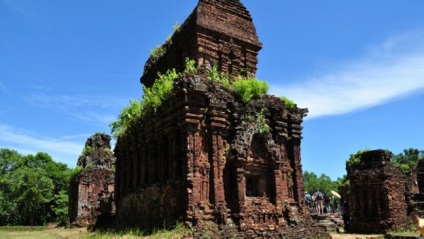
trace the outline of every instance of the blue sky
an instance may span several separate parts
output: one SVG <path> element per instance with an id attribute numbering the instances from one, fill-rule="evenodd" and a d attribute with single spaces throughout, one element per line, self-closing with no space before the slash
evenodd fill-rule
<path id="1" fill-rule="evenodd" d="M 424 150 L 424 16 L 423 0 L 327 1 L 272 1 L 243 0 L 253 17 L 263 49 L 260 53 L 257 77 L 268 82 L 271 88 L 269 93 L 293 99 L 300 107 L 310 109 L 303 125 L 302 157 L 303 169 L 330 176 L 334 180 L 345 174 L 345 161 L 350 154 L 362 149 L 387 149 L 397 154 L 410 147 Z M 56 160 L 74 167 L 88 137 L 97 132 L 110 132 L 109 123 L 115 120 L 120 111 L 132 99 L 141 99 L 142 91 L 139 79 L 150 50 L 163 43 L 176 23 L 182 23 L 196 5 L 196 0 L 175 1 L 141 0 L 116 1 L 108 0 L 74 1 L 22 0 L 0 0 L 0 148 L 16 149 L 23 154 L 47 152 Z"/>

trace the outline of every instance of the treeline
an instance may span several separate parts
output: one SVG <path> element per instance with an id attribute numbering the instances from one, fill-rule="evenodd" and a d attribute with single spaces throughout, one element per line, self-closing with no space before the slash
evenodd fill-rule
<path id="1" fill-rule="evenodd" d="M 312 195 L 313 194 L 318 190 L 323 193 L 326 194 L 331 195 L 330 191 L 334 191 L 337 192 L 338 190 L 338 186 L 341 185 L 343 179 L 340 179 L 340 178 L 336 181 L 332 181 L 330 177 L 322 173 L 319 177 L 313 172 L 304 171 L 303 173 L 303 177 L 304 181 L 305 191 Z"/>
<path id="2" fill-rule="evenodd" d="M 68 214 L 68 193 L 71 178 L 81 169 L 78 168 L 72 169 L 68 168 L 66 164 L 55 162 L 48 154 L 39 152 L 35 155 L 21 155 L 17 151 L 4 148 L 0 150 L 0 226 L 7 225 L 44 225 L 50 222 L 66 222 Z M 317 190 L 329 194 L 331 190 L 336 191 L 339 186 L 347 182 L 345 175 L 333 182 L 329 176 L 322 174 L 318 177 L 315 173 L 306 171 L 303 173 L 305 190 L 311 194 Z M 391 160 L 393 163 L 403 169 L 407 166 L 415 169 L 419 160 L 424 159 L 424 151 L 410 148 L 404 150 L 404 152 L 393 156 Z M 357 154 L 352 154 L 349 160 Z"/>
<path id="3" fill-rule="evenodd" d="M 48 154 L 39 152 L 35 155 L 28 155 L 24 156 L 13 150 L 2 148 L 0 151 L 0 226 L 7 225 L 44 225 L 50 222 L 65 222 L 68 214 L 68 194 L 70 178 L 75 174 L 78 169 L 71 169 L 65 164 L 55 162 Z"/>
<path id="4" fill-rule="evenodd" d="M 424 159 L 424 150 L 414 149 L 415 148 L 404 149 L 403 153 L 398 154 L 393 156 L 391 160 L 391 162 L 397 166 L 398 166 L 404 171 L 411 169 L 415 170 L 417 167 L 420 160 Z"/>

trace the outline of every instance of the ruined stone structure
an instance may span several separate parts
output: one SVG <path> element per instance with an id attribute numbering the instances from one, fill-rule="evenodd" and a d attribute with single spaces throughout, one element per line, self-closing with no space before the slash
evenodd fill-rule
<path id="1" fill-rule="evenodd" d="M 358 233 L 382 233 L 404 226 L 408 223 L 408 196 L 412 190 L 410 177 L 392 164 L 391 165 L 390 160 L 392 153 L 386 150 L 373 150 L 361 154 L 360 163 L 347 167 L 347 176 L 350 181 L 350 192 L 349 201 L 351 221 L 350 226 L 351 232 Z"/>
<path id="2" fill-rule="evenodd" d="M 111 136 L 98 133 L 87 139 L 82 155 L 79 157 L 77 165 L 83 168 L 73 179 L 70 186 L 69 205 L 69 216 L 71 225 L 84 226 L 94 225 L 109 220 L 115 213 L 114 191 L 115 189 L 115 177 L 114 172 L 116 160 L 111 150 L 110 145 Z"/>
<path id="3" fill-rule="evenodd" d="M 230 237 L 309 238 L 313 236 L 329 239 L 329 235 L 312 226 L 313 222 L 307 209 L 299 204 L 304 198 L 304 190 L 300 152 L 302 121 L 308 110 L 288 107 L 279 97 L 266 95 L 245 104 L 231 91 L 205 78 L 203 74 L 204 69 L 215 63 L 221 72 L 237 77 L 245 72 L 256 73 L 257 53 L 261 48 L 250 14 L 239 0 L 200 0 L 193 12 L 182 26 L 164 46 L 165 53 L 158 57 L 152 57 L 147 61 L 141 81 L 146 87 L 151 87 L 158 73 L 174 67 L 181 72 L 184 67 L 184 57 L 194 58 L 201 70 L 197 74 L 182 74 L 175 81 L 172 95 L 155 111 L 145 112 L 142 118 L 126 129 L 125 134 L 119 137 L 115 148 L 116 162 L 116 191 L 118 220 L 128 225 L 149 228 L 172 224 L 179 220 L 195 230 L 194 237 L 200 237 L 206 233 L 213 237 Z"/>

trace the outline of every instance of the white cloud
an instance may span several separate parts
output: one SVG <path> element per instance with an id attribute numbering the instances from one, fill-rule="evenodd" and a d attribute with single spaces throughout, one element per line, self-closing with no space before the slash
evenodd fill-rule
<path id="1" fill-rule="evenodd" d="M 27 101 L 32 104 L 39 107 L 53 107 L 57 108 L 78 107 L 90 107 L 111 108 L 116 107 L 117 103 L 120 101 L 109 97 L 100 96 L 84 95 L 77 95 L 73 96 L 67 95 L 54 95 L 38 94 L 34 94 L 26 98 Z"/>
<path id="2" fill-rule="evenodd" d="M 75 96 L 65 95 L 35 94 L 25 97 L 25 100 L 32 105 L 37 107 L 48 108 L 55 110 L 63 114 L 69 115 L 70 117 L 79 121 L 94 123 L 97 125 L 107 126 L 112 122 L 116 120 L 119 109 L 128 100 L 112 98 L 111 97 L 88 95 L 77 95 Z"/>
<path id="3" fill-rule="evenodd" d="M 396 99 L 424 88 L 424 45 L 422 41 L 424 33 L 416 31 L 397 36 L 390 39 L 378 46 L 371 48 L 368 54 L 359 59 L 334 67 L 335 72 L 326 72 L 320 76 L 316 76 L 296 84 L 285 87 L 278 85 L 272 85 L 270 93 L 276 95 L 283 95 L 295 101 L 299 107 L 310 109 L 307 119 L 321 116 L 342 114 L 369 107 L 382 104 Z"/>
<path id="4" fill-rule="evenodd" d="M 108 115 L 106 114 L 102 114 L 97 112 L 93 112 L 87 111 L 85 112 L 75 113 L 71 115 L 73 117 L 81 121 L 89 122 L 94 123 L 105 126 L 108 126 L 109 124 L 117 119 L 117 116 Z"/>
<path id="5" fill-rule="evenodd" d="M 78 143 L 78 140 L 72 141 L 68 141 L 61 139 L 43 138 L 34 136 L 31 132 L 25 131 L 21 129 L 14 128 L 7 125 L 0 124 L 0 148 L 7 148 L 16 150 L 22 154 L 34 154 L 38 152 L 45 152 L 52 156 L 55 161 L 59 161 L 67 164 L 71 166 L 75 164 L 83 148 L 86 139 L 81 139 Z"/>

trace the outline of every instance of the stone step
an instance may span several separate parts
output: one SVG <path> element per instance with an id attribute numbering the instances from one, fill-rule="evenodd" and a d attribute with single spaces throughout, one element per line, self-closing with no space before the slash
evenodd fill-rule
<path id="1" fill-rule="evenodd" d="M 331 234 L 332 238 L 335 239 L 385 239 L 385 236 L 383 235 L 367 235 L 349 234 L 341 233 L 339 234 Z"/>
<path id="2" fill-rule="evenodd" d="M 336 231 L 337 227 L 337 225 L 335 223 L 328 220 L 322 220 L 324 221 L 319 221 L 317 224 L 318 226 L 322 228 L 326 231 Z"/>

